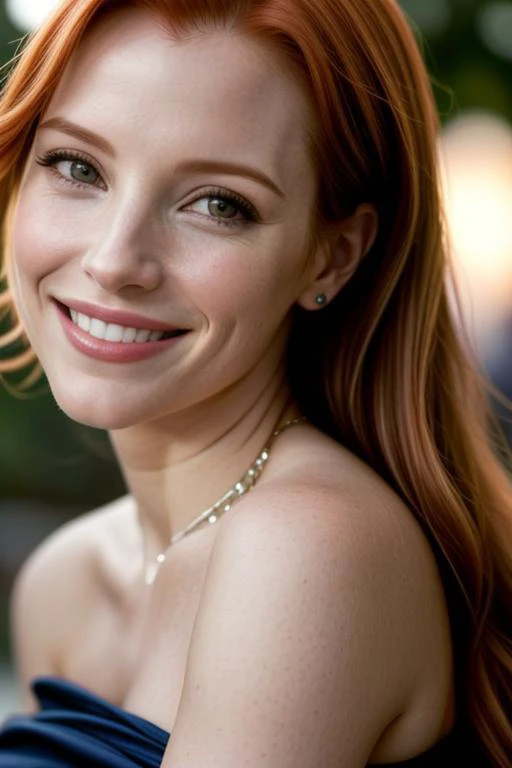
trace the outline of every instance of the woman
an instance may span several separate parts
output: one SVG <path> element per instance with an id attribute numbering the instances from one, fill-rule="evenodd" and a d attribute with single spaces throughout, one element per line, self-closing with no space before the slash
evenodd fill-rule
<path id="1" fill-rule="evenodd" d="M 354 768 L 368 764 L 508 766 L 511 749 L 512 648 L 511 497 L 509 480 L 498 460 L 481 385 L 455 334 L 444 285 L 446 258 L 435 161 L 437 124 L 427 77 L 408 27 L 392 0 L 142 0 L 135 2 L 68 0 L 28 43 L 3 92 L 0 161 L 5 219 L 6 307 L 13 299 L 19 321 L 10 335 L 26 334 L 32 349 L 4 368 L 26 367 L 37 355 L 60 407 L 80 422 L 109 430 L 131 495 L 68 525 L 38 549 L 18 577 L 13 603 L 15 646 L 29 712 L 6 722 L 0 740 L 0 766 L 101 766 Z"/>

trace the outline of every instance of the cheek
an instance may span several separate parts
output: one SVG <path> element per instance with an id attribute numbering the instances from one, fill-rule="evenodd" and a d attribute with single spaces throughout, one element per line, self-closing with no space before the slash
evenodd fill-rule
<path id="1" fill-rule="evenodd" d="M 231 243 L 220 240 L 217 244 L 210 238 L 201 245 L 198 241 L 192 249 L 188 247 L 181 251 L 183 259 L 174 264 L 173 272 L 191 302 L 207 317 L 228 322 L 230 317 L 238 323 L 257 323 L 258 327 L 283 318 L 297 298 L 302 286 L 304 259 L 304 237 L 299 233 L 283 232 L 282 228 L 276 227 L 274 232 L 267 231 L 245 239 L 238 238 Z"/>
<path id="2" fill-rule="evenodd" d="M 13 216 L 12 237 L 10 252 L 9 281 L 12 291 L 15 305 L 22 321 L 26 328 L 29 312 L 25 307 L 30 301 L 27 288 L 33 281 L 37 271 L 38 259 L 36 244 L 37 240 L 33 230 L 34 215 L 26 196 L 20 194 Z"/>
<path id="3" fill-rule="evenodd" d="M 60 264 L 69 244 L 65 223 L 65 217 L 57 211 L 57 200 L 40 200 L 31 188 L 27 187 L 26 191 L 22 189 L 14 215 L 12 235 L 12 248 L 13 268 L 17 274 L 19 280 L 38 281 Z"/>

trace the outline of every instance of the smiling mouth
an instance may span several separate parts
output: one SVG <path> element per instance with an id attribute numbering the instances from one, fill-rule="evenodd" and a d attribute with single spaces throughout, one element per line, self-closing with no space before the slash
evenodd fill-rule
<path id="1" fill-rule="evenodd" d="M 112 323 L 108 323 L 100 319 L 69 308 L 61 303 L 60 308 L 77 327 L 92 337 L 106 342 L 124 344 L 143 344 L 149 342 L 161 341 L 186 334 L 189 330 L 183 329 L 175 329 L 167 331 L 157 331 Z"/>

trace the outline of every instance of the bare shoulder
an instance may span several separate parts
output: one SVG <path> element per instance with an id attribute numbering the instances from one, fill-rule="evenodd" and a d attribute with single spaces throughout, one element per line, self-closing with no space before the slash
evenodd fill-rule
<path id="1" fill-rule="evenodd" d="M 390 709 L 397 713 L 407 708 L 418 681 L 418 665 L 424 657 L 425 639 L 438 619 L 438 606 L 443 603 L 443 590 L 434 555 L 422 530 L 411 511 L 383 479 L 361 460 L 325 436 L 316 434 L 314 450 L 308 445 L 309 455 L 303 465 L 297 455 L 297 468 L 292 463 L 251 496 L 239 515 L 234 514 L 216 542 L 212 567 L 238 567 L 263 586 L 262 571 L 268 574 L 267 586 L 272 593 L 278 580 L 288 588 L 287 601 L 305 607 L 304 600 L 310 600 L 309 608 L 312 612 L 319 603 L 334 622 L 333 631 L 338 632 L 338 624 L 353 626 L 353 637 L 362 660 L 376 653 L 380 663 L 386 657 L 394 701 L 389 700 Z M 337 609 L 331 613 L 325 609 L 326 600 Z"/>
<path id="2" fill-rule="evenodd" d="M 124 500 L 119 500 L 86 514 L 64 525 L 44 540 L 28 558 L 17 575 L 11 597 L 11 622 L 15 660 L 27 707 L 33 708 L 34 703 L 28 689 L 30 680 L 37 675 L 58 674 L 61 667 L 61 657 L 66 640 L 74 625 L 97 597 L 100 575 L 104 569 L 109 544 L 118 530 L 121 516 L 126 515 Z"/>
<path id="3" fill-rule="evenodd" d="M 355 455 L 322 434 L 313 430 L 309 440 L 288 447 L 288 462 L 272 473 L 268 480 L 246 497 L 244 506 L 239 507 L 240 513 L 225 518 L 225 526 L 215 548 L 228 547 L 233 539 L 238 550 L 243 541 L 248 548 L 256 547 L 258 539 L 265 541 L 265 555 L 275 552 L 274 559 L 286 558 L 291 568 L 306 567 L 315 572 L 323 560 L 346 574 L 352 574 L 358 583 L 364 574 L 372 581 L 374 577 L 386 577 L 393 595 L 402 591 L 413 595 L 413 604 L 419 591 L 432 589 L 432 580 L 439 580 L 434 555 L 422 530 L 411 511 L 392 488 L 374 471 Z"/>
<path id="4" fill-rule="evenodd" d="M 280 470 L 239 503 L 236 513 L 225 517 L 214 544 L 191 645 L 183 695 L 165 765 L 179 764 L 186 752 L 192 764 L 233 766 L 265 749 L 274 765 L 364 766 L 386 730 L 408 710 L 417 691 L 420 657 L 436 613 L 431 591 L 437 577 L 434 558 L 412 514 L 380 478 L 351 455 L 320 437 L 305 462 L 300 444 L 290 445 Z M 426 726 L 425 738 L 435 740 L 435 723 Z M 199 744 L 192 737 L 194 727 L 203 733 Z M 230 729 L 223 729 L 224 718 L 231 722 Z M 421 746 L 421 735 L 412 749 Z"/>

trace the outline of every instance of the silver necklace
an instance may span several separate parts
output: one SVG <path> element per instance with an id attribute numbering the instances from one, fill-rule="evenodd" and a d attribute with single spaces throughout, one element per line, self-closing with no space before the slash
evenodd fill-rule
<path id="1" fill-rule="evenodd" d="M 305 421 L 305 417 L 297 417 L 284 423 L 274 430 L 266 444 L 254 462 L 239 480 L 219 499 L 210 507 L 204 511 L 182 530 L 173 535 L 167 548 L 155 558 L 154 562 L 145 565 L 145 582 L 148 586 L 153 584 L 160 569 L 166 559 L 169 550 L 171 546 L 198 528 L 205 520 L 211 525 L 215 524 L 221 516 L 230 510 L 235 502 L 254 487 L 269 459 L 271 446 L 277 437 L 288 428 L 294 425 Z"/>

